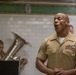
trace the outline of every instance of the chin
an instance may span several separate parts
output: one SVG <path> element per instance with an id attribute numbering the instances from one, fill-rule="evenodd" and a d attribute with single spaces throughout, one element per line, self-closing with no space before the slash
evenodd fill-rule
<path id="1" fill-rule="evenodd" d="M 58 33 L 62 32 L 60 30 L 56 30 L 57 34 Z"/>

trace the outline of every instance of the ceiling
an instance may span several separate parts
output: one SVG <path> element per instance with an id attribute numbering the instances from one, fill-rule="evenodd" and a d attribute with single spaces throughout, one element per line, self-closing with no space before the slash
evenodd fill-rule
<path id="1" fill-rule="evenodd" d="M 66 3 L 76 3 L 76 0 L 0 0 L 1 1 L 7 1 L 5 2 L 10 1 L 19 1 L 32 2 L 55 2 L 59 3 L 57 2 Z"/>

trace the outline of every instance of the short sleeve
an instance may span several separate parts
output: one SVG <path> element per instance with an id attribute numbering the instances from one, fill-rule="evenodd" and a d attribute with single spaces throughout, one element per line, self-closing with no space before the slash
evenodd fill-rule
<path id="1" fill-rule="evenodd" d="M 41 59 L 46 60 L 47 59 L 46 48 L 46 44 L 47 43 L 43 42 L 40 47 L 38 53 L 37 57 Z"/>

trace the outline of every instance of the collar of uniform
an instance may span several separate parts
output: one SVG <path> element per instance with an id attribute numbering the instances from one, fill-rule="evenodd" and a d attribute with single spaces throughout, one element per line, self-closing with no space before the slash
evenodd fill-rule
<path id="1" fill-rule="evenodd" d="M 72 39 L 73 34 L 69 32 L 67 36 L 66 35 L 65 40 L 73 41 L 73 37 Z M 57 40 L 58 42 L 58 37 L 56 33 L 53 35 L 52 34 L 50 41 Z"/>
<path id="2" fill-rule="evenodd" d="M 69 34 L 66 37 L 64 41 L 67 40 L 67 41 L 71 41 L 73 42 L 75 41 L 74 38 L 73 34 L 69 32 Z M 74 40 L 74 41 L 73 40 Z"/>

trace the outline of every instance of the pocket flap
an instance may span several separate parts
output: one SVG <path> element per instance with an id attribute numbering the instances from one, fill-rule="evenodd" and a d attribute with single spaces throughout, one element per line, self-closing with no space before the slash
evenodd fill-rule
<path id="1" fill-rule="evenodd" d="M 75 56 L 75 52 L 71 50 L 67 49 L 63 50 L 63 53 L 69 56 Z"/>
<path id="2" fill-rule="evenodd" d="M 48 49 L 46 52 L 46 54 L 51 54 L 56 52 L 56 49 Z"/>

